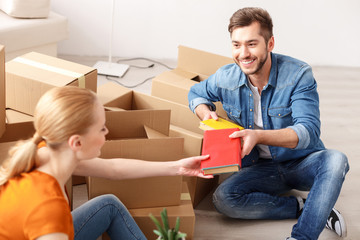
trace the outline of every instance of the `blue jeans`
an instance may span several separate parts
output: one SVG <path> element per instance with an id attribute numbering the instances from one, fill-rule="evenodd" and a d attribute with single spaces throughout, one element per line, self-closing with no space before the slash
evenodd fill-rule
<path id="1" fill-rule="evenodd" d="M 108 194 L 107 195 L 103 195 L 90 200 L 81 206 L 72 211 L 72 215 L 73 219 L 75 236 L 74 237 L 75 240 L 89 240 L 93 239 L 95 240 L 104 233 L 107 232 L 112 240 L 117 240 L 124 239 L 128 240 L 137 239 L 146 239 L 146 238 L 126 208 L 115 195 Z"/>
<path id="2" fill-rule="evenodd" d="M 291 236 L 296 239 L 317 239 L 324 228 L 328 217 L 338 198 L 345 176 L 349 169 L 347 157 L 341 152 L 334 150 L 324 150 L 315 152 L 300 160 L 275 163 L 271 160 L 260 159 L 257 164 L 243 169 L 227 178 L 216 190 L 213 196 L 213 202 L 217 210 L 221 213 L 233 218 L 248 219 L 294 219 L 298 217 L 298 202 L 295 196 L 281 196 L 285 193 L 292 189 L 304 191 L 309 191 L 303 211 L 293 228 Z"/>

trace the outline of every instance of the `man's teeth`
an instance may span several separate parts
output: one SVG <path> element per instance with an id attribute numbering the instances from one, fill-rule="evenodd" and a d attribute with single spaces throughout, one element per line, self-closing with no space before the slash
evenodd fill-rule
<path id="1" fill-rule="evenodd" d="M 253 62 L 254 60 L 255 62 L 254 58 L 253 60 L 245 61 L 240 61 L 244 64 L 249 64 Z"/>

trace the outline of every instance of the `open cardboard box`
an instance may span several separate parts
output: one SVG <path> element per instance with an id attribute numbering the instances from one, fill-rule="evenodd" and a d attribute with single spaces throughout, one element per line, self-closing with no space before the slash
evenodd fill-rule
<path id="1" fill-rule="evenodd" d="M 31 115 L 33 115 L 34 110 L 37 103 L 41 96 L 48 90 L 56 86 L 74 85 L 75 86 L 84 87 L 96 92 L 97 88 L 97 70 L 87 66 L 71 62 L 54 57 L 34 52 L 29 53 L 16 58 L 6 63 L 6 107 Z"/>
<path id="2" fill-rule="evenodd" d="M 115 157 L 153 161 L 172 161 L 182 158 L 183 150 L 183 138 L 176 138 L 168 137 L 169 133 L 170 114 L 170 110 L 136 110 L 134 111 L 106 111 L 106 118 L 107 120 L 106 125 L 109 130 L 106 141 L 101 152 L 101 157 L 106 159 Z M 124 204 L 128 208 L 138 208 L 162 206 L 172 206 L 180 204 L 180 200 L 182 176 L 165 176 L 163 177 L 152 177 L 136 179 L 120 180 L 111 180 L 102 178 L 90 177 L 87 178 L 89 198 L 93 198 L 103 194 L 111 193 L 117 196 Z M 167 137 L 148 137 L 156 132 Z M 150 133 L 145 131 L 151 129 Z"/>
<path id="3" fill-rule="evenodd" d="M 120 108 L 126 110 L 160 109 L 167 109 L 171 110 L 171 115 L 170 122 L 171 124 L 199 134 L 203 134 L 203 130 L 199 129 L 199 119 L 191 112 L 187 106 L 156 97 L 130 90 L 119 85 L 111 82 L 110 82 L 103 85 L 98 88 L 98 96 L 102 104 L 106 107 L 111 107 Z"/>
<path id="4" fill-rule="evenodd" d="M 147 95 L 130 90 L 114 83 L 108 83 L 99 87 L 97 93 L 100 100 L 105 107 L 111 109 L 111 108 L 119 110 L 121 109 L 133 111 L 137 109 L 171 109 L 170 130 L 168 136 L 184 138 L 184 150 L 183 157 L 197 156 L 201 155 L 201 151 L 203 131 L 198 127 L 200 122 L 198 118 L 191 112 L 187 106 L 156 97 Z M 204 179 L 196 177 L 182 177 L 188 184 L 190 193 L 194 206 L 195 206 L 215 187 L 218 181 L 218 176 L 212 179 Z"/>
<path id="5" fill-rule="evenodd" d="M 192 203 L 195 208 L 217 184 L 219 178 L 216 174 L 213 179 L 205 179 L 197 177 L 193 177 L 183 176 L 183 180 L 187 183 L 191 197 Z M 169 136 L 174 137 L 179 137 L 184 138 L 184 157 L 188 157 L 201 155 L 203 135 L 192 132 L 170 124 L 170 131 Z"/>
<path id="6" fill-rule="evenodd" d="M 186 240 L 192 240 L 194 237 L 195 215 L 190 198 L 190 195 L 186 183 L 183 183 L 182 188 L 180 199 L 180 205 L 167 207 L 163 206 L 159 207 L 151 208 L 129 209 L 129 211 L 132 216 L 137 224 L 145 235 L 147 239 L 156 239 L 157 235 L 154 234 L 153 230 L 157 229 L 156 226 L 149 216 L 150 213 L 154 215 L 160 222 L 162 222 L 160 214 L 164 207 L 167 209 L 168 218 L 170 227 L 175 227 L 176 218 L 179 217 L 180 219 L 180 231 L 187 234 Z M 105 233 L 102 237 L 103 240 L 107 240 L 111 238 Z"/>
<path id="7" fill-rule="evenodd" d="M 217 71 L 221 67 L 228 64 L 233 63 L 233 60 L 230 58 L 179 45 L 178 50 L 178 64 L 176 68 L 172 70 L 164 72 L 152 79 L 152 84 L 151 95 L 187 106 L 188 106 L 188 93 L 191 87 L 195 84 L 206 79 Z M 215 103 L 217 110 L 217 114 L 225 118 L 227 117 L 226 112 L 223 110 L 221 102 Z"/>

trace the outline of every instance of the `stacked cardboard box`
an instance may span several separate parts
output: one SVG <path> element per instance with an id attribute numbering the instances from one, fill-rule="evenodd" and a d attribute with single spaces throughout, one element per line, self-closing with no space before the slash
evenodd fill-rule
<path id="1" fill-rule="evenodd" d="M 108 139 L 102 150 L 102 157 L 109 158 L 116 156 L 156 161 L 167 161 L 176 160 L 182 158 L 184 154 L 184 138 L 180 136 L 170 136 L 171 127 L 170 124 L 175 111 L 178 115 L 184 112 L 189 112 L 187 108 L 170 108 L 162 99 L 158 99 L 144 94 L 138 93 L 113 83 L 109 83 L 99 87 L 98 92 L 98 96 L 101 101 L 109 111 L 106 112 L 107 126 L 109 129 Z M 192 239 L 192 235 L 194 231 L 195 214 L 189 196 L 186 202 L 180 197 L 184 195 L 181 189 L 183 182 L 182 177 L 170 176 L 172 177 L 161 177 L 129 180 L 113 181 L 91 177 L 87 178 L 90 198 L 100 195 L 106 192 L 116 194 L 133 215 L 136 221 L 142 230 L 149 239 L 155 238 L 152 232 L 154 225 L 148 216 L 151 211 L 158 217 L 160 212 L 165 206 L 171 214 L 171 221 L 174 221 L 176 215 L 182 219 L 183 231 L 189 234 L 187 239 Z M 192 116 L 191 111 L 189 116 Z M 189 190 L 182 190 L 186 192 Z"/>
<path id="2" fill-rule="evenodd" d="M 3 153 L 19 139 L 31 137 L 34 131 L 31 117 L 36 103 L 43 93 L 54 86 L 77 85 L 97 91 L 100 101 L 104 104 L 106 111 L 107 125 L 109 132 L 107 140 L 102 150 L 101 157 L 106 158 L 118 157 L 154 161 L 170 161 L 201 154 L 203 132 L 199 127 L 199 119 L 189 110 L 187 102 L 187 94 L 191 86 L 197 82 L 203 80 L 221 66 L 231 62 L 231 59 L 180 46 L 179 51 L 178 68 L 164 73 L 153 79 L 152 96 L 136 92 L 113 83 L 106 84 L 97 89 L 96 85 L 96 70 L 88 67 L 36 53 L 27 54 L 6 63 L 6 88 L 5 84 L 4 61 L 0 63 L 0 83 L 3 87 L 0 93 L 0 117 L 4 122 L 0 122 L 0 149 L 1 153 L 0 162 L 4 159 Z M 192 239 L 194 228 L 195 215 L 193 209 L 210 191 L 217 183 L 217 178 L 211 180 L 192 177 L 168 176 L 116 181 L 92 177 L 87 178 L 89 199 L 108 192 L 117 195 L 130 210 L 138 224 L 148 238 L 154 238 L 152 231 L 155 227 L 148 216 L 150 212 L 159 217 L 161 210 L 166 207 L 171 218 L 170 223 L 178 216 L 182 219 L 181 231 L 188 233 L 188 239 Z M 217 104 L 219 116 L 227 117 L 222 109 L 221 104 Z M 6 89 L 6 106 L 10 108 L 7 112 L 7 123 L 5 123 L 5 89 Z M 184 201 L 184 195 L 189 196 Z"/>
<path id="3" fill-rule="evenodd" d="M 110 111 L 106 112 L 107 126 L 109 133 L 101 152 L 101 157 L 106 159 L 118 157 L 132 159 L 138 159 L 152 161 L 173 161 L 181 158 L 183 150 L 183 138 L 172 138 L 168 137 L 170 117 L 170 110 L 136 110 L 134 111 Z M 163 177 L 152 177 L 136 179 L 122 180 L 114 180 L 92 177 L 87 177 L 89 198 L 93 198 L 102 194 L 111 193 L 117 196 L 124 204 L 128 208 L 138 208 L 180 205 L 180 200 L 182 176 L 167 176 Z M 155 131 L 166 137 L 160 137 L 153 138 L 152 135 Z"/>
<path id="4" fill-rule="evenodd" d="M 34 52 L 32 52 L 16 58 L 6 63 L 6 107 L 26 114 L 33 115 L 34 109 L 40 97 L 51 88 L 58 86 L 73 85 L 90 89 L 96 93 L 97 87 L 97 73 L 96 69 L 57 58 Z"/>
<path id="5" fill-rule="evenodd" d="M 0 45 L 0 143 L 0 165 L 7 157 L 8 151 L 18 140 L 27 139 L 33 136 L 34 132 L 32 115 L 36 104 L 38 100 L 44 92 L 55 86 L 74 85 L 88 88 L 96 92 L 97 82 L 97 74 L 96 69 L 34 52 L 29 53 L 5 63 L 5 58 L 4 47 Z M 70 202 L 72 206 L 72 178 L 66 183 Z"/>
<path id="6" fill-rule="evenodd" d="M 153 79 L 151 92 L 152 96 L 129 90 L 114 83 L 109 83 L 99 87 L 98 91 L 101 101 L 107 108 L 112 110 L 151 109 L 171 109 L 170 130 L 169 137 L 180 137 L 184 138 L 184 152 L 183 157 L 187 157 L 201 155 L 201 150 L 203 134 L 203 130 L 199 129 L 199 119 L 189 110 L 187 96 L 190 88 L 196 83 L 205 79 L 216 71 L 219 67 L 231 63 L 233 59 L 182 46 L 179 47 L 178 65 L 176 69 L 162 73 Z M 194 207 L 214 188 L 219 178 L 209 179 L 203 179 L 195 177 L 183 177 L 188 184 L 191 197 Z M 216 103 L 218 115 L 227 118 L 226 113 L 223 109 L 221 103 Z"/>
<path id="7" fill-rule="evenodd" d="M 108 83 L 99 87 L 98 92 L 100 100 L 107 108 L 114 108 L 126 110 L 155 109 L 171 109 L 170 128 L 169 137 L 179 137 L 184 138 L 184 151 L 182 157 L 197 156 L 201 154 L 202 136 L 203 130 L 199 129 L 199 119 L 190 111 L 188 107 L 182 104 L 167 100 L 157 97 L 151 96 L 130 90 L 114 83 Z M 188 184 L 191 197 L 194 207 L 206 196 L 217 183 L 217 178 L 211 179 L 203 179 L 195 177 L 184 177 L 184 179 Z"/>
<path id="8" fill-rule="evenodd" d="M 157 97 L 182 105 L 188 108 L 188 94 L 191 87 L 195 84 L 204 80 L 217 71 L 220 67 L 234 62 L 231 58 L 226 57 L 206 52 L 183 46 L 178 46 L 178 64 L 176 68 L 170 71 L 165 72 L 159 75 L 152 80 L 152 84 L 151 95 Z M 171 136 L 181 136 L 185 138 L 185 156 L 201 155 L 202 131 L 195 131 L 191 128 L 187 128 L 179 124 L 174 124 L 177 125 L 172 127 Z M 216 184 L 217 178 L 210 180 L 203 179 L 192 177 L 186 177 L 185 179 L 188 183 L 194 206 L 196 206 Z M 228 118 L 226 112 L 224 111 L 220 102 L 214 104 L 218 107 L 216 113 L 224 118 Z M 193 127 L 199 127 L 199 119 L 196 124 L 191 123 L 195 126 Z M 200 135 L 186 131 L 187 130 L 192 130 Z M 184 127 L 186 129 L 180 129 Z"/>
<path id="9" fill-rule="evenodd" d="M 179 231 L 187 234 L 186 240 L 192 240 L 194 236 L 195 216 L 193 208 L 189 191 L 185 182 L 182 185 L 182 190 L 180 198 L 180 203 L 178 206 L 174 206 L 166 207 L 167 212 L 169 221 L 169 225 L 172 229 L 175 225 L 176 219 L 178 216 L 180 219 L 180 224 Z M 151 214 L 155 216 L 160 222 L 162 222 L 160 214 L 164 207 L 151 207 L 153 208 L 129 209 L 129 211 L 147 239 L 156 239 L 157 235 L 154 234 L 153 230 L 156 229 L 156 225 L 152 221 L 149 216 Z M 104 240 L 110 239 L 108 235 L 104 234 L 102 238 Z"/>

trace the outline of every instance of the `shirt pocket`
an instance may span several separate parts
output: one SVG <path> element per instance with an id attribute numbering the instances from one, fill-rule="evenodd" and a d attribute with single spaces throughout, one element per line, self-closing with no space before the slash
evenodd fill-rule
<path id="1" fill-rule="evenodd" d="M 268 109 L 268 115 L 273 125 L 274 129 L 278 129 L 287 127 L 293 125 L 292 112 L 292 111 L 291 107 L 272 107 Z"/>
<path id="2" fill-rule="evenodd" d="M 223 108 L 226 112 L 229 118 L 235 122 L 242 126 L 245 126 L 242 124 L 241 117 L 241 110 L 239 110 L 235 108 L 232 106 L 225 104 L 223 104 Z"/>

